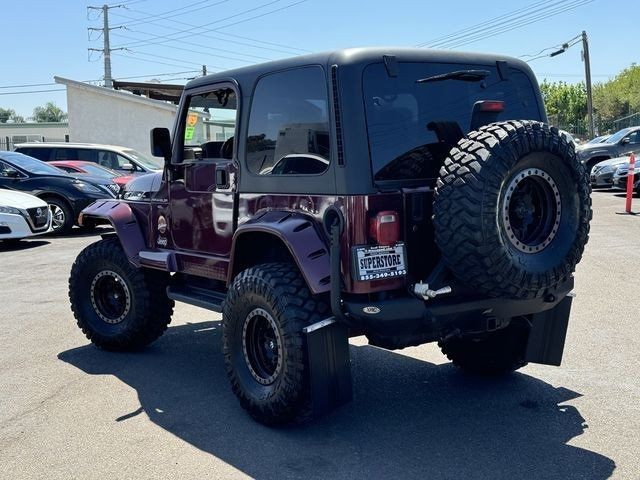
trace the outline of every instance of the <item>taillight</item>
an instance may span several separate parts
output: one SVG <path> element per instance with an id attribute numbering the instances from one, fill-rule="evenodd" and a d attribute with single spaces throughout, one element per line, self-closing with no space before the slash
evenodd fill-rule
<path id="1" fill-rule="evenodd" d="M 480 101 L 476 102 L 479 111 L 484 112 L 503 112 L 505 104 L 503 101 L 490 101 L 486 100 L 484 101 Z"/>
<path id="2" fill-rule="evenodd" d="M 378 244 L 387 246 L 395 244 L 399 240 L 400 228 L 398 214 L 394 211 L 381 211 L 374 217 L 370 219 L 369 230 L 370 237 Z"/>

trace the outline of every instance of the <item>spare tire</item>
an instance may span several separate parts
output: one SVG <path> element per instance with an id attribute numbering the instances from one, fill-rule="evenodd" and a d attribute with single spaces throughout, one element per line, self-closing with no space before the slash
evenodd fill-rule
<path id="1" fill-rule="evenodd" d="M 450 152 L 440 172 L 434 198 L 434 218 L 435 238 L 444 260 L 455 276 L 468 286 L 488 296 L 522 299 L 542 297 L 569 278 L 580 259 L 587 241 L 591 216 L 590 185 L 585 167 L 577 158 L 572 142 L 557 129 L 536 121 L 507 121 L 487 125 L 469 133 Z"/>

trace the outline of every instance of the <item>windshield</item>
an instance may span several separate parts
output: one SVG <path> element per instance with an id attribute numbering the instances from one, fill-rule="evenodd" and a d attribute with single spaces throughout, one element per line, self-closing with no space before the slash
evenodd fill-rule
<path id="1" fill-rule="evenodd" d="M 29 156 L 15 152 L 4 153 L 3 158 L 17 167 L 29 173 L 38 174 L 62 175 L 67 176 L 65 171 Z"/>
<path id="2" fill-rule="evenodd" d="M 138 163 L 147 169 L 154 170 L 159 170 L 163 168 L 163 164 L 161 160 L 156 159 L 152 159 L 135 150 L 130 149 L 126 149 L 121 151 L 134 159 Z"/>
<path id="3" fill-rule="evenodd" d="M 625 129 L 621 130 L 612 135 L 606 140 L 602 143 L 614 144 L 617 143 L 631 131 L 630 127 Z"/>
<path id="4" fill-rule="evenodd" d="M 87 174 L 104 178 L 112 178 L 122 176 L 121 174 L 102 166 L 95 164 L 84 164 L 80 167 L 87 172 Z"/>
<path id="5" fill-rule="evenodd" d="M 508 67 L 508 80 L 501 80 L 496 66 L 456 64 L 410 63 L 399 63 L 397 77 L 389 76 L 383 63 L 368 65 L 363 74 L 364 98 L 372 165 L 375 180 L 398 180 L 435 177 L 449 150 L 469 131 L 491 122 L 509 119 L 526 119 L 541 120 L 541 112 L 538 106 L 536 91 L 525 72 Z M 503 112 L 481 111 L 480 104 L 474 109 L 475 104 L 480 101 L 494 101 L 503 102 Z M 468 76 L 463 79 L 445 74 L 458 71 L 489 72 L 482 75 Z M 442 76 L 440 81 L 423 81 L 438 75 Z"/>

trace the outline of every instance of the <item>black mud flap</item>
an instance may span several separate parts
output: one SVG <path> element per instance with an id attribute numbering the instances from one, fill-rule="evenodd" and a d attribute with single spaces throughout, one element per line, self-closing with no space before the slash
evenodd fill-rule
<path id="1" fill-rule="evenodd" d="M 306 336 L 307 350 L 309 362 L 313 416 L 316 418 L 326 414 L 352 400 L 352 386 L 350 366 L 348 335 L 348 330 L 346 326 L 337 322 L 333 317 L 308 326 L 303 330 Z"/>
<path id="2" fill-rule="evenodd" d="M 525 359 L 529 362 L 543 364 L 559 366 L 562 359 L 573 294 L 569 294 L 553 308 L 533 315 L 531 332 L 529 337 Z"/>

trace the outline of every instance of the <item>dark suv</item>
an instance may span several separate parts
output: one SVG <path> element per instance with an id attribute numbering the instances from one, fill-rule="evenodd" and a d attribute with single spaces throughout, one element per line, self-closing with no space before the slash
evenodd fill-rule
<path id="1" fill-rule="evenodd" d="M 479 374 L 506 373 L 532 362 L 560 365 L 572 298 L 573 272 L 587 241 L 591 214 L 588 178 L 570 140 L 548 124 L 536 80 L 526 63 L 508 57 L 406 49 L 360 49 L 305 56 L 229 71 L 193 80 L 185 88 L 172 138 L 166 128 L 152 131 L 152 151 L 165 159 L 164 171 L 150 194 L 97 202 L 83 211 L 84 221 L 112 223 L 116 233 L 84 249 L 71 268 L 70 304 L 79 325 L 90 340 L 106 350 L 138 349 L 158 338 L 169 324 L 175 300 L 223 313 L 223 355 L 232 388 L 243 407 L 259 422 L 274 424 L 299 420 L 323 413 L 351 398 L 348 335 L 366 335 L 371 344 L 392 350 L 435 341 L 456 365 Z"/>

